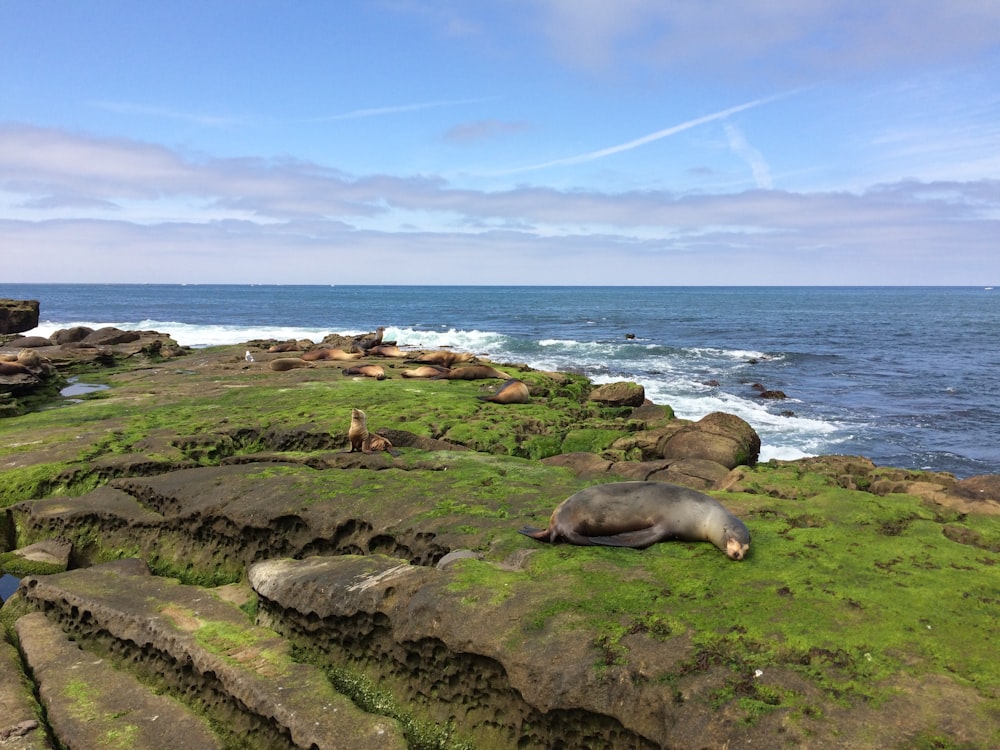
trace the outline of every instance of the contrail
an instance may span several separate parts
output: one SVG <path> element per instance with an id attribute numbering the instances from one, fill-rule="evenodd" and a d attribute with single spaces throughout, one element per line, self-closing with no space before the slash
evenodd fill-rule
<path id="1" fill-rule="evenodd" d="M 426 109 L 484 102 L 500 98 L 495 96 L 456 100 L 444 100 L 361 109 L 355 110 L 340 114 L 306 119 L 301 122 L 324 122 L 353 119 L 417 111 Z"/>
<path id="2" fill-rule="evenodd" d="M 800 90 L 796 90 L 758 99 L 711 114 L 696 118 L 674 126 L 660 130 L 625 143 L 569 157 L 503 171 L 497 174 L 510 174 L 541 169 L 549 167 L 581 163 L 595 160 L 636 148 L 706 123 L 725 118 L 729 116 L 788 96 Z"/>

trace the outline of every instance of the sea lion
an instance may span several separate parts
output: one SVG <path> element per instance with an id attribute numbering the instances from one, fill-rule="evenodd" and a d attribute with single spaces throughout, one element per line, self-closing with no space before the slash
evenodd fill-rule
<path id="1" fill-rule="evenodd" d="M 431 378 L 447 372 L 449 368 L 433 365 L 425 365 L 407 370 L 404 370 L 400 373 L 403 378 Z"/>
<path id="2" fill-rule="evenodd" d="M 0 363 L 0 375 L 20 375 L 22 374 L 33 375 L 32 371 L 24 365 L 13 361 L 4 361 Z"/>
<path id="3" fill-rule="evenodd" d="M 26 348 L 19 351 L 16 358 L 17 362 L 29 368 L 36 369 L 41 368 L 42 364 L 42 358 L 35 349 Z"/>
<path id="4" fill-rule="evenodd" d="M 282 353 L 295 351 L 299 351 L 299 345 L 295 342 L 285 342 L 270 346 L 267 351 L 270 353 Z"/>
<path id="5" fill-rule="evenodd" d="M 732 560 L 742 560 L 749 550 L 750 536 L 746 526 L 715 499 L 705 494 L 686 487 L 656 481 L 632 481 L 597 485 L 586 488 L 570 496 L 554 510 L 546 530 L 524 527 L 519 532 L 541 541 L 555 542 L 562 540 L 579 545 L 600 545 L 644 548 L 656 542 L 677 539 L 688 541 L 711 541 Z"/>
<path id="6" fill-rule="evenodd" d="M 518 379 L 512 378 L 507 380 L 498 388 L 496 392 L 490 395 L 484 395 L 477 397 L 481 400 L 494 403 L 505 404 L 526 404 L 530 402 L 530 393 L 526 384 Z"/>
<path id="7" fill-rule="evenodd" d="M 351 361 L 359 359 L 363 356 L 361 353 L 350 353 L 338 348 L 322 348 L 306 352 L 301 356 L 308 361 L 315 361 L 319 360 L 328 361 Z"/>
<path id="8" fill-rule="evenodd" d="M 359 375 L 367 377 L 372 377 L 378 380 L 386 379 L 386 375 L 382 366 L 378 365 L 365 364 L 344 369 L 343 374 L 348 376 Z"/>
<path id="9" fill-rule="evenodd" d="M 379 326 L 374 333 L 362 337 L 355 341 L 354 348 L 355 350 L 366 353 L 370 349 L 381 344 L 385 328 L 384 326 Z"/>
<path id="10" fill-rule="evenodd" d="M 354 408 L 351 413 L 351 421 L 348 433 L 348 439 L 351 445 L 349 452 L 360 452 L 365 453 L 385 451 L 398 456 L 398 452 L 394 450 L 391 442 L 386 438 L 380 435 L 370 433 L 367 428 L 367 418 L 364 411 Z"/>
<path id="11" fill-rule="evenodd" d="M 298 368 L 310 367 L 314 366 L 300 358 L 278 358 L 269 362 L 269 368 L 275 371 L 285 371 Z"/>
<path id="12" fill-rule="evenodd" d="M 422 352 L 410 360 L 415 363 L 422 364 L 435 364 L 450 368 L 453 364 L 468 362 L 474 358 L 472 354 L 442 350 L 428 352 Z"/>
<path id="13" fill-rule="evenodd" d="M 431 379 L 466 380 L 471 380 L 493 378 L 501 378 L 506 380 L 511 378 L 511 376 L 490 366 L 484 365 L 469 365 L 451 369 L 445 373 L 435 376 Z"/>
<path id="14" fill-rule="evenodd" d="M 368 355 L 378 356 L 392 358 L 403 358 L 408 355 L 397 346 L 384 343 L 372 347 L 367 350 Z"/>

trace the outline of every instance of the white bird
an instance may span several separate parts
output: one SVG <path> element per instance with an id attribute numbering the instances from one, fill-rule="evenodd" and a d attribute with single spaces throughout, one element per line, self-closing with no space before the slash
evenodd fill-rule
<path id="1" fill-rule="evenodd" d="M 248 362 L 254 362 L 254 358 L 249 350 L 247 350 L 245 354 L 245 360 Z"/>

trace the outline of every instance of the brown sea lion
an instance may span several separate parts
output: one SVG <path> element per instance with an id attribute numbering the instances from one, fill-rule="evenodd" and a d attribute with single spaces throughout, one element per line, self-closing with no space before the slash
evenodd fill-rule
<path id="1" fill-rule="evenodd" d="M 378 380 L 387 379 L 383 366 L 378 365 L 366 364 L 343 369 L 343 374 L 349 376 L 357 375 L 376 378 Z"/>
<path id="2" fill-rule="evenodd" d="M 17 375 L 22 374 L 33 375 L 30 369 L 22 364 L 11 361 L 0 362 L 0 375 Z"/>
<path id="3" fill-rule="evenodd" d="M 750 535 L 745 525 L 714 498 L 686 487 L 656 481 L 635 481 L 601 484 L 586 488 L 570 496 L 553 511 L 547 529 L 524 527 L 520 532 L 540 541 L 555 542 L 562 540 L 579 545 L 600 545 L 644 548 L 656 542 L 677 539 L 688 541 L 710 541 L 733 560 L 742 560 L 750 548 Z"/>
<path id="4" fill-rule="evenodd" d="M 397 346 L 383 343 L 368 349 L 367 353 L 370 355 L 379 356 L 390 358 L 403 358 L 409 356 Z"/>
<path id="5" fill-rule="evenodd" d="M 349 361 L 358 359 L 364 355 L 357 353 L 347 353 L 341 349 L 324 347 L 308 351 L 302 354 L 301 358 L 307 361 Z"/>
<path id="6" fill-rule="evenodd" d="M 512 378 L 507 380 L 498 388 L 496 392 L 490 395 L 484 395 L 477 397 L 481 400 L 494 403 L 505 404 L 526 404 L 530 402 L 530 393 L 526 384 L 518 379 Z"/>
<path id="7" fill-rule="evenodd" d="M 447 372 L 449 368 L 433 365 L 425 365 L 407 370 L 404 370 L 400 373 L 403 378 L 431 378 Z"/>
<path id="8" fill-rule="evenodd" d="M 472 354 L 445 350 L 435 350 L 437 351 L 423 352 L 419 353 L 416 357 L 410 358 L 412 362 L 420 364 L 435 364 L 450 368 L 453 364 L 468 362 L 475 358 Z"/>
<path id="9" fill-rule="evenodd" d="M 270 353 L 282 353 L 295 351 L 299 351 L 299 345 L 295 342 L 285 342 L 270 346 L 267 351 Z"/>
<path id="10" fill-rule="evenodd" d="M 314 366 L 301 358 L 278 358 L 269 362 L 269 368 L 275 371 L 286 371 L 298 368 L 311 367 Z"/>
<path id="11" fill-rule="evenodd" d="M 348 433 L 348 439 L 351 445 L 349 452 L 360 452 L 365 453 L 385 451 L 398 456 L 398 451 L 393 449 L 392 443 L 386 438 L 380 435 L 369 432 L 367 426 L 367 418 L 364 411 L 354 408 L 351 414 L 351 421 Z"/>
<path id="12" fill-rule="evenodd" d="M 17 362 L 29 368 L 37 369 L 42 367 L 43 361 L 41 357 L 36 350 L 28 348 L 19 350 L 16 358 Z"/>
<path id="13" fill-rule="evenodd" d="M 490 366 L 484 365 L 468 365 L 463 367 L 453 368 L 442 374 L 434 377 L 433 379 L 464 380 L 471 380 L 493 378 L 511 379 L 511 376 Z"/>

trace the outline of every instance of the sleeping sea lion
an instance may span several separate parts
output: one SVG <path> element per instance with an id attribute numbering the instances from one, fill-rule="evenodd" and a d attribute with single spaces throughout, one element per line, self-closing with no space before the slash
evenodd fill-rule
<path id="1" fill-rule="evenodd" d="M 481 400 L 494 403 L 505 404 L 525 404 L 530 402 L 530 393 L 526 384 L 522 380 L 511 378 L 500 385 L 496 392 L 490 395 L 484 395 L 477 397 Z"/>
<path id="2" fill-rule="evenodd" d="M 285 342 L 270 346 L 267 351 L 270 353 L 282 353 L 294 351 L 298 351 L 299 347 L 297 343 L 293 342 Z"/>
<path id="3" fill-rule="evenodd" d="M 370 433 L 367 428 L 367 418 L 364 411 L 354 408 L 351 414 L 351 422 L 348 432 L 348 439 L 351 445 L 349 452 L 358 452 L 367 453 L 381 451 L 386 451 L 395 456 L 399 452 L 394 450 L 390 441 L 381 435 Z"/>
<path id="4" fill-rule="evenodd" d="M 298 368 L 310 367 L 314 366 L 300 358 L 291 358 L 278 358 L 269 362 L 269 368 L 275 371 L 285 371 Z"/>
<path id="5" fill-rule="evenodd" d="M 0 363 L 0 375 L 18 375 L 22 374 L 33 375 L 30 369 L 24 365 L 13 361 L 4 361 Z"/>
<path id="6" fill-rule="evenodd" d="M 43 363 L 42 358 L 35 349 L 26 348 L 20 350 L 17 355 L 16 360 L 19 363 L 29 368 L 36 369 L 41 368 Z"/>
<path id="7" fill-rule="evenodd" d="M 382 366 L 378 365 L 365 364 L 344 369 L 343 374 L 347 376 L 359 375 L 367 377 L 372 377 L 378 380 L 386 379 L 386 375 Z"/>
<path id="8" fill-rule="evenodd" d="M 353 360 L 361 357 L 361 354 L 348 354 L 339 349 L 325 348 L 318 348 L 306 352 L 301 355 L 301 358 L 307 361 Z"/>
<path id="9" fill-rule="evenodd" d="M 603 484 L 586 488 L 570 496 L 554 510 L 546 530 L 526 527 L 519 532 L 541 541 L 555 542 L 562 540 L 579 545 L 600 545 L 644 548 L 656 542 L 677 539 L 688 541 L 711 541 L 732 560 L 742 560 L 749 550 L 750 536 L 744 523 L 710 496 L 686 487 L 656 481 L 632 481 Z"/>
<path id="10" fill-rule="evenodd" d="M 449 368 L 433 365 L 425 365 L 407 370 L 404 370 L 400 373 L 403 378 L 431 378 L 447 372 Z"/>
<path id="11" fill-rule="evenodd" d="M 464 380 L 469 380 L 495 378 L 510 379 L 511 376 L 490 366 L 484 365 L 469 365 L 451 369 L 446 372 L 432 378 L 433 379 Z"/>
<path id="12" fill-rule="evenodd" d="M 415 363 L 424 364 L 434 364 L 449 367 L 457 363 L 462 363 L 470 361 L 474 358 L 472 354 L 442 350 L 427 352 L 422 352 L 410 360 Z"/>
<path id="13" fill-rule="evenodd" d="M 367 353 L 370 355 L 392 358 L 402 358 L 408 355 L 397 347 L 399 346 L 382 343 L 368 349 Z"/>

